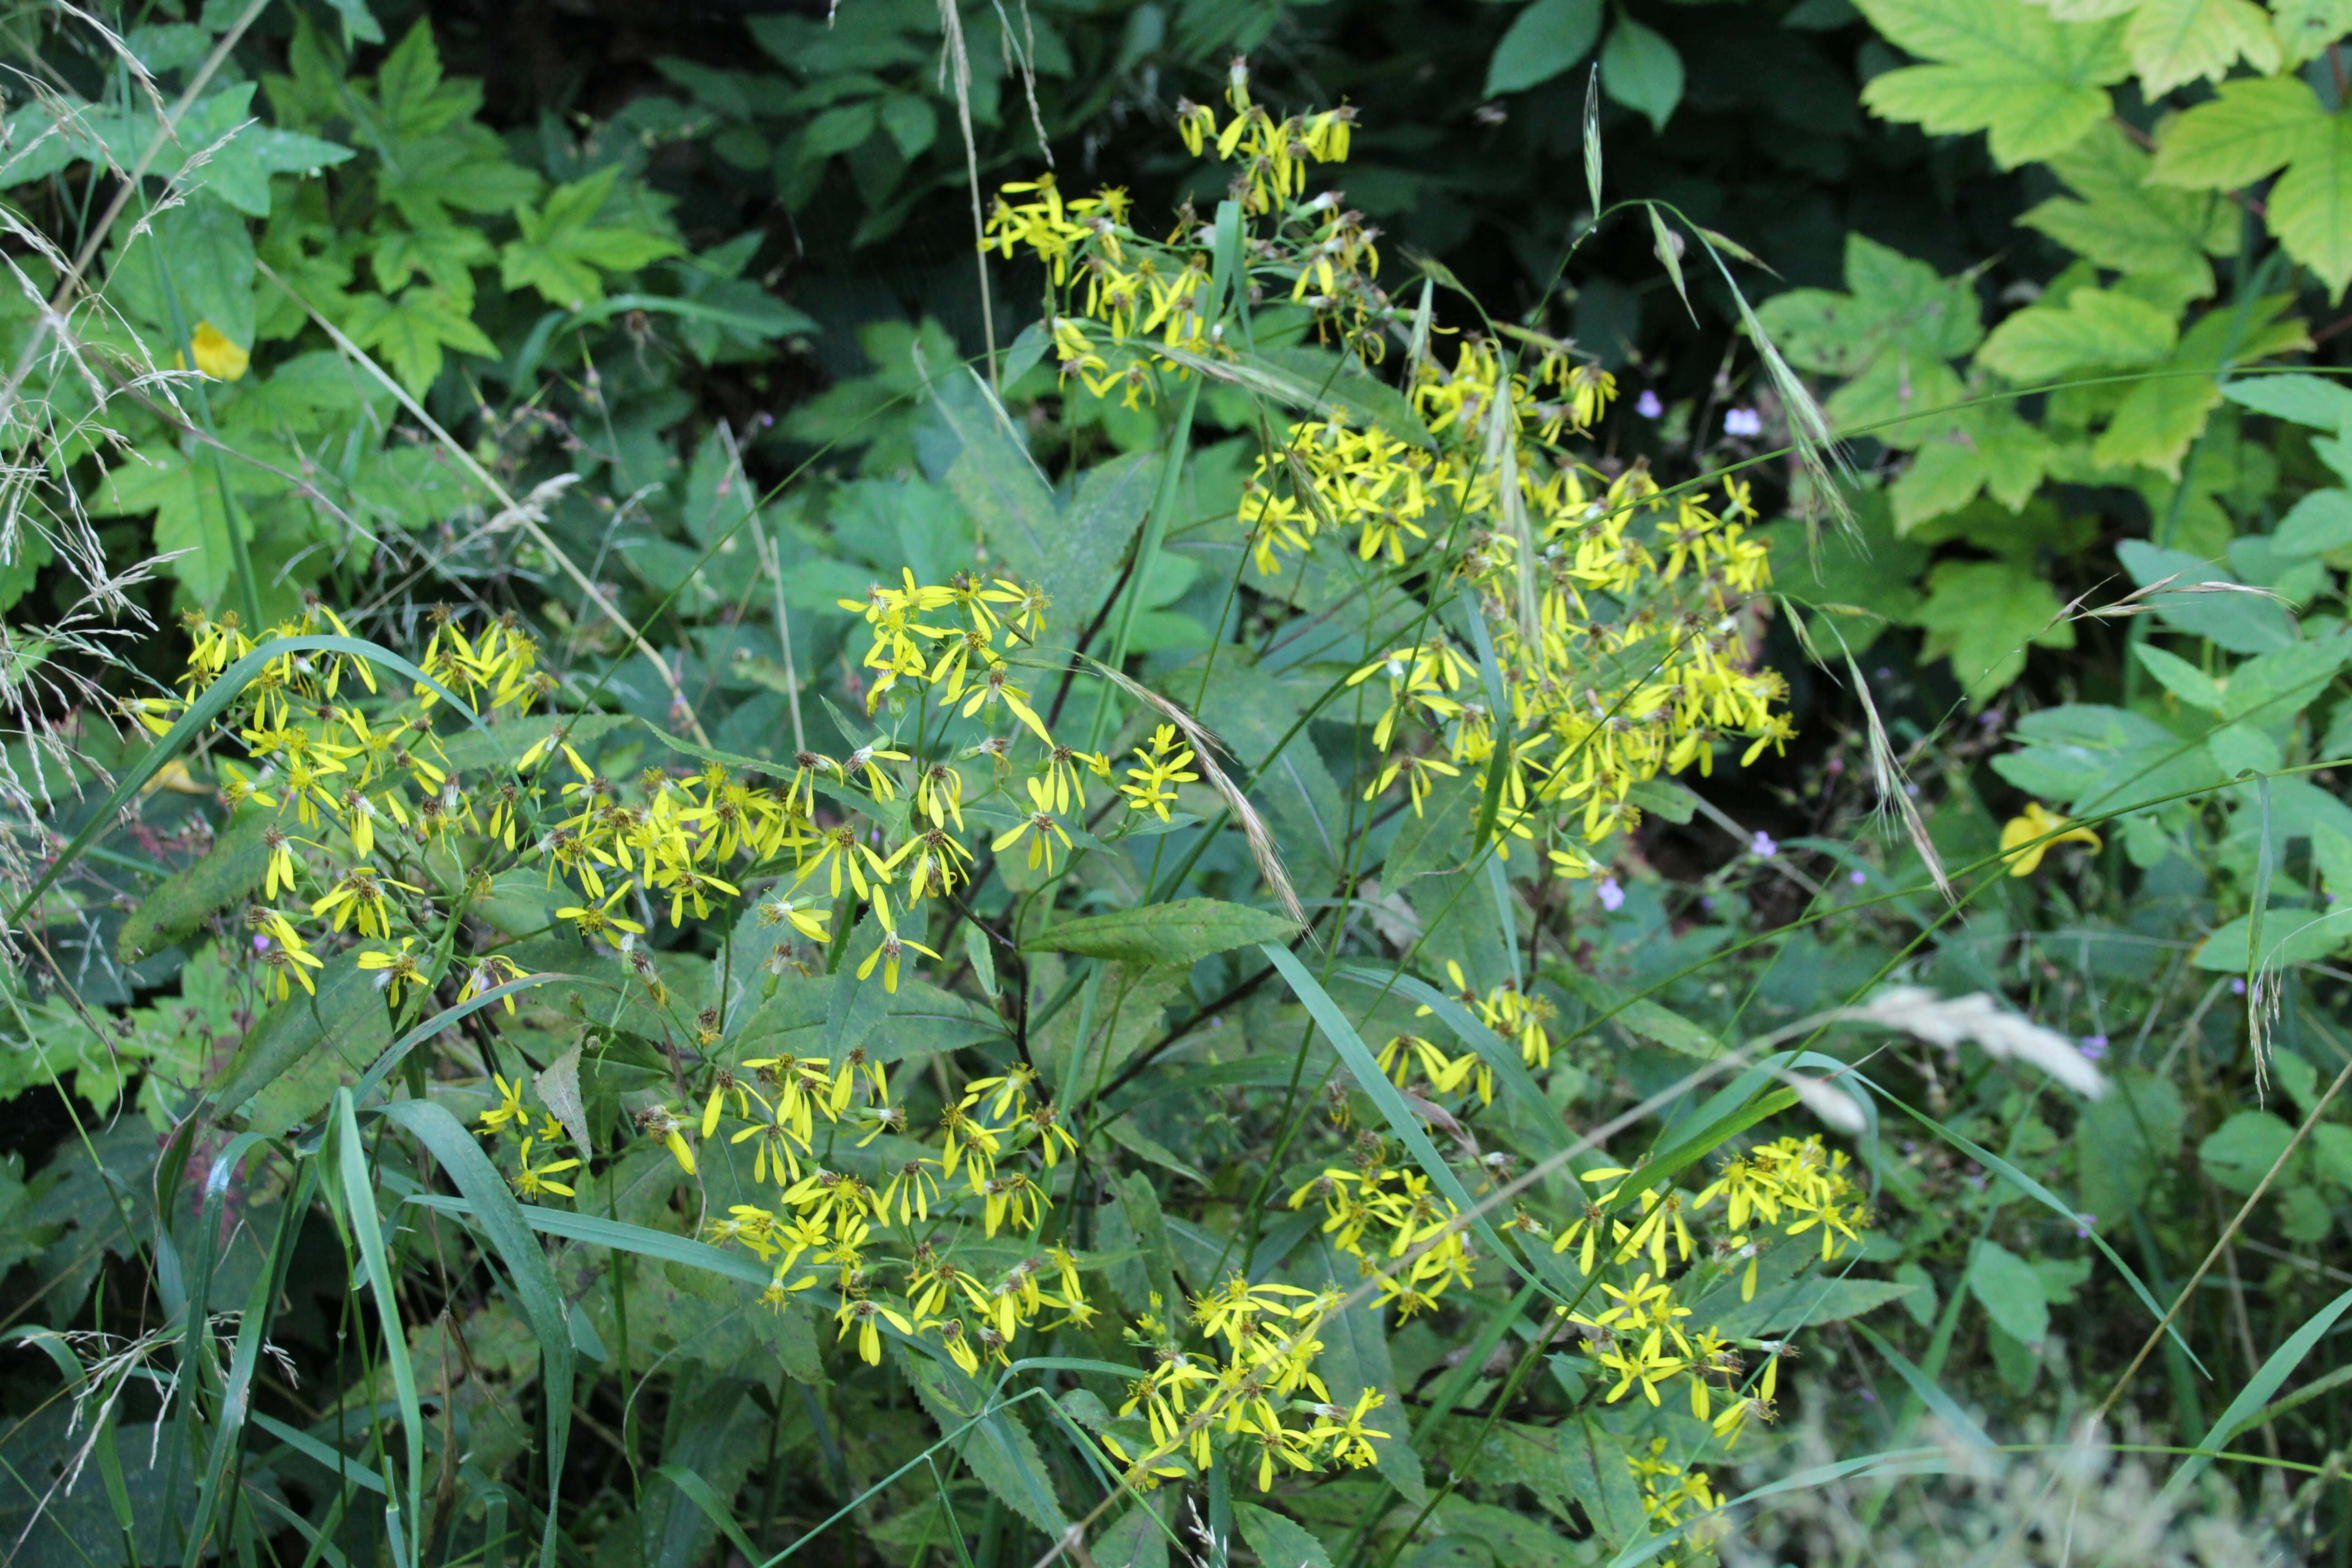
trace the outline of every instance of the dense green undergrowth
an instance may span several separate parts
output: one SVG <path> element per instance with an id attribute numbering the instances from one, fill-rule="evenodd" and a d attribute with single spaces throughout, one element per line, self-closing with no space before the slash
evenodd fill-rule
<path id="1" fill-rule="evenodd" d="M 2352 251 L 2339 6 L 2309 0 L 1635 5 L 935 4 L 571 12 L 295 0 L 67 6 L 7 10 L 0 426 L 8 1152 L 0 1172 L 0 1535 L 30 1564 L 899 1563 L 1304 1564 L 2344 1561 L 2351 1026 L 2347 1025 L 2352 397 L 2333 367 Z"/>

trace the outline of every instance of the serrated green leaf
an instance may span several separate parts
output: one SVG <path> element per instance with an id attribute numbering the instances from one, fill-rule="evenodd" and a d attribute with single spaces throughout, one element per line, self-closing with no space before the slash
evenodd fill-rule
<path id="1" fill-rule="evenodd" d="M 1939 0 L 1857 0 L 1861 9 L 1886 39 L 1931 63 L 1900 68 L 1874 77 L 1864 89 L 1864 103 L 1884 118 L 1916 123 L 1934 135 L 1987 131 L 1995 162 L 2005 169 L 2063 152 L 2111 112 L 2106 87 L 2131 73 L 2120 20 L 2071 25 L 2022 0 L 1971 0 L 1961 5 Z"/>
<path id="2" fill-rule="evenodd" d="M 501 280 L 508 289 L 532 288 L 553 303 L 575 310 L 604 297 L 603 273 L 635 269 L 660 258 L 680 254 L 682 247 L 671 237 L 640 228 L 597 224 L 596 217 L 611 195 L 621 169 L 610 165 L 584 178 L 554 188 L 539 207 L 519 206 L 514 215 L 522 234 L 500 250 Z"/>
<path id="3" fill-rule="evenodd" d="M 2280 49 L 2268 16 L 2250 0 L 2141 0 L 2126 26 L 2124 41 L 2145 97 L 2152 101 L 2179 85 L 2194 80 L 2222 78 L 2241 57 L 2258 73 L 2273 73 L 2280 64 Z"/>
<path id="4" fill-rule="evenodd" d="M 2296 158 L 2326 132 L 2327 114 L 2309 86 L 2291 77 L 2244 79 L 2221 83 L 2215 97 L 2162 123 L 2148 178 L 2152 184 L 2202 189 L 2235 189 L 2253 183 Z"/>
<path id="5" fill-rule="evenodd" d="M 2177 330 L 2173 318 L 2147 302 L 2115 290 L 2083 288 L 2074 289 L 2061 304 L 2038 304 L 2011 315 L 1992 331 L 1978 354 L 1979 362 L 2019 383 L 2047 382 L 2087 367 L 2123 368 L 2158 363 L 2174 350 Z"/>
<path id="6" fill-rule="evenodd" d="M 1065 921 L 1030 937 L 1023 945 L 1024 952 L 1058 952 L 1134 963 L 1188 966 L 1206 957 L 1248 944 L 1284 940 L 1294 933 L 1288 920 L 1258 909 L 1207 899 L 1191 899 Z"/>
<path id="7" fill-rule="evenodd" d="M 1947 658 L 1973 703 L 1981 704 L 2008 686 L 2023 670 L 2028 647 L 2071 647 L 2075 638 L 2072 625 L 2056 619 L 2063 605 L 2051 586 L 2026 563 L 2011 560 L 1986 561 L 1948 559 L 1937 563 L 1927 580 L 1927 596 L 1913 618 L 1927 634 L 1921 647 L 1924 658 Z"/>
<path id="8" fill-rule="evenodd" d="M 1262 1506 L 1237 1499 L 1233 1505 L 1234 1521 L 1245 1542 L 1266 1568 L 1331 1568 L 1331 1559 L 1320 1542 L 1299 1524 Z"/>
<path id="9" fill-rule="evenodd" d="M 2100 125 L 2074 147 L 2048 161 L 2050 169 L 2067 184 L 2074 195 L 2049 198 L 2026 212 L 2018 222 L 2040 230 L 2098 266 L 2146 279 L 2161 279 L 2185 302 L 2211 293 L 2214 277 L 2207 255 L 2228 255 L 2237 247 L 2240 226 L 2238 214 L 2216 195 L 2180 191 L 2148 183 L 2152 159 L 2112 123 Z"/>
<path id="10" fill-rule="evenodd" d="M 497 345 L 470 321 L 466 303 L 448 289 L 419 284 L 405 289 L 395 301 L 373 293 L 354 297 L 344 328 L 358 347 L 380 351 L 394 375 L 412 394 L 422 395 L 438 376 L 443 365 L 445 346 L 471 355 L 496 356 Z"/>
<path id="11" fill-rule="evenodd" d="M 2352 279 L 2352 118 L 2340 114 L 2328 117 L 2321 132 L 2310 138 L 2270 191 L 2266 212 L 2271 229 L 2290 255 L 2308 268 L 2326 284 L 2332 298 L 2339 298 Z"/>
<path id="12" fill-rule="evenodd" d="M 194 932 L 206 916 L 244 897 L 263 879 L 268 853 L 262 836 L 276 821 L 273 814 L 257 809 L 235 821 L 199 861 L 159 883 L 127 918 L 117 939 L 117 953 L 125 963 L 134 963 Z"/>

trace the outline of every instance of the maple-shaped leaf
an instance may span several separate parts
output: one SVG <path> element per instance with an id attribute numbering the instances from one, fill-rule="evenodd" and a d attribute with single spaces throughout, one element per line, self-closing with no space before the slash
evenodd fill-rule
<path id="1" fill-rule="evenodd" d="M 2074 638 L 2073 626 L 2058 617 L 2062 605 L 2054 591 L 2027 562 L 2012 559 L 1989 561 L 1949 559 L 1938 563 L 1928 576 L 1926 600 L 1914 614 L 1913 622 L 1927 632 L 1922 647 L 1923 658 L 1948 658 L 1971 704 L 1980 707 L 2010 684 L 2023 669 L 2029 647 L 2072 647 Z"/>
<path id="2" fill-rule="evenodd" d="M 421 19 L 385 59 L 374 80 L 374 98 L 383 121 L 378 130 L 396 141 L 427 137 L 475 114 L 482 101 L 482 86 L 477 79 L 445 80 L 441 61 L 429 23 Z"/>
<path id="3" fill-rule="evenodd" d="M 1981 404 L 1958 413 L 1948 434 L 1920 445 L 1908 468 L 1888 489 L 1896 532 L 1907 534 L 1924 522 L 1967 507 L 1984 492 L 2012 511 L 2021 510 L 2043 481 L 2055 453 L 2052 440 L 2004 404 Z"/>
<path id="4" fill-rule="evenodd" d="M 1883 37 L 1927 62 L 1873 77 L 1863 93 L 1864 104 L 1885 118 L 1916 124 L 1936 135 L 1988 131 L 1992 156 L 2004 168 L 2053 155 L 2072 145 L 2112 110 L 2106 87 L 2131 74 L 2121 19 L 2071 24 L 2018 0 L 1856 0 Z"/>
<path id="5" fill-rule="evenodd" d="M 1846 293 L 1802 288 L 1776 295 L 1759 307 L 1759 318 L 1788 360 L 1798 367 L 1848 378 L 1828 404 L 1828 412 L 1840 429 L 1869 431 L 1889 446 L 1906 447 L 1935 437 L 1946 427 L 1940 423 L 1908 417 L 1959 400 L 1962 384 L 1948 362 L 1973 349 L 1982 335 L 1980 311 L 1969 277 L 1942 278 L 1933 268 L 1857 234 L 1848 234 L 1845 254 Z"/>
<path id="6" fill-rule="evenodd" d="M 2175 309 L 2212 293 L 2215 279 L 2206 256 L 2232 254 L 2240 238 L 2240 215 L 2220 196 L 2147 184 L 2152 160 L 2113 124 L 2103 124 L 2048 163 L 2074 195 L 2051 197 L 2026 212 L 2018 222 L 2038 229 L 2098 266 L 2147 281 L 2138 291 L 2143 299 L 2158 292 L 2170 299 Z"/>
<path id="7" fill-rule="evenodd" d="M 420 285 L 407 289 L 395 301 L 377 293 L 355 297 L 344 328 L 353 342 L 362 348 L 380 349 L 397 380 L 413 394 L 421 394 L 440 374 L 445 347 L 468 353 L 495 357 L 498 348 L 472 321 L 459 300 L 446 290 Z"/>
<path id="8" fill-rule="evenodd" d="M 2156 184 L 2199 189 L 2236 189 L 2284 168 L 2267 198 L 2266 216 L 2272 232 L 2294 258 L 2307 267 L 2338 297 L 2352 279 L 2352 118 L 2326 110 L 2310 86 L 2297 77 L 2225 81 L 2213 100 L 2185 111 L 2162 126 L 2149 179 Z"/>
<path id="9" fill-rule="evenodd" d="M 631 270 L 665 257 L 681 254 L 682 247 L 670 237 L 644 228 L 600 225 L 595 220 L 611 194 L 620 170 L 614 165 L 551 190 L 541 207 L 519 206 L 514 213 L 522 234 L 500 250 L 501 279 L 507 289 L 531 288 L 553 303 L 575 310 L 604 298 L 602 273 Z"/>
<path id="10" fill-rule="evenodd" d="M 215 605 L 226 592 L 232 559 L 228 518 L 212 475 L 201 472 L 190 456 L 172 444 L 159 443 L 139 449 L 112 466 L 90 500 L 89 511 L 98 516 L 131 516 L 153 511 L 156 552 L 176 557 L 165 563 L 164 571 L 181 582 L 199 605 Z"/>
<path id="11" fill-rule="evenodd" d="M 2133 384 L 2117 405 L 2106 428 L 2093 447 L 2092 458 L 2103 467 L 2143 466 L 2177 479 L 2181 460 L 2222 398 L 2221 378 L 2231 369 L 2311 346 L 2303 321 L 2284 316 L 2293 298 L 2282 293 L 2250 301 L 2243 310 L 2229 306 L 2210 310 L 2180 334 L 2178 345 L 2145 378 Z"/>
<path id="12" fill-rule="evenodd" d="M 419 271 L 470 307 L 473 289 L 471 268 L 495 261 L 496 249 L 478 227 L 461 224 L 446 224 L 416 229 L 379 224 L 370 261 L 379 288 L 388 294 L 405 287 Z"/>

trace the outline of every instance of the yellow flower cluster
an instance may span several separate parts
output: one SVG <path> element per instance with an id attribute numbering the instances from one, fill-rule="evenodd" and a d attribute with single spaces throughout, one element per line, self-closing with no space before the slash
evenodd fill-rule
<path id="1" fill-rule="evenodd" d="M 1453 454 L 1325 425 L 1294 426 L 1296 466 L 1263 467 L 1243 506 L 1263 560 L 1310 546 L 1322 523 L 1358 529 L 1358 552 L 1405 561 L 1439 518 L 1450 535 L 1470 521 L 1461 565 L 1493 643 L 1509 709 L 1499 727 L 1477 662 L 1434 628 L 1361 666 L 1353 682 L 1383 681 L 1388 700 L 1375 726 L 1375 745 L 1398 748 L 1366 795 L 1374 799 L 1404 778 L 1416 813 L 1436 776 L 1472 775 L 1472 800 L 1484 800 L 1489 767 L 1502 766 L 1497 847 L 1507 858 L 1513 840 L 1545 843 L 1558 875 L 1581 878 L 1598 869 L 1588 847 L 1639 823 L 1633 786 L 1695 763 L 1711 773 L 1716 744 L 1734 735 L 1748 739 L 1742 765 L 1793 735 L 1783 711 L 1787 685 L 1774 670 L 1754 668 L 1740 611 L 1769 584 L 1763 543 L 1746 533 L 1753 510 L 1735 480 L 1723 513 L 1709 510 L 1701 493 L 1666 497 L 1639 466 L 1609 481 L 1570 464 L 1517 464 L 1515 510 L 1499 504 L 1491 465 L 1474 450 Z M 1508 380 L 1490 350 L 1465 343 L 1452 385 L 1472 415 Z M 1549 419 L 1511 382 L 1520 423 Z M 1505 513 L 1528 520 L 1524 542 Z"/>
<path id="2" fill-rule="evenodd" d="M 1024 251 L 1045 264 L 1053 295 L 1046 320 L 1063 379 L 1076 376 L 1098 398 L 1120 390 L 1129 408 L 1157 395 L 1156 372 L 1192 373 L 1161 349 L 1202 356 L 1222 351 L 1209 232 L 1187 215 L 1166 242 L 1153 241 L 1130 227 L 1129 197 L 1118 188 L 1066 200 L 1051 173 L 1000 187 L 979 245 L 1009 259 Z M 1235 164 L 1230 193 L 1246 217 L 1273 216 L 1273 232 L 1246 241 L 1247 291 L 1273 284 L 1368 359 L 1384 353 L 1377 328 L 1392 311 L 1378 284 L 1377 233 L 1329 195 L 1305 197 L 1307 168 L 1348 158 L 1354 111 L 1347 108 L 1278 120 L 1249 98 L 1247 65 L 1235 61 L 1226 96 L 1233 116 L 1221 126 L 1215 110 L 1180 100 L 1177 128 L 1190 152 Z"/>
<path id="3" fill-rule="evenodd" d="M 1337 1405 L 1313 1364 L 1324 1346 L 1317 1333 L 1341 1300 L 1341 1294 L 1265 1281 L 1254 1284 L 1236 1273 L 1191 1301 L 1191 1321 L 1210 1345 L 1206 1352 L 1187 1351 L 1158 1315 L 1159 1297 L 1126 1336 L 1150 1356 L 1150 1369 L 1130 1384 L 1119 1416 L 1142 1412 L 1150 1442 L 1127 1442 L 1112 1432 L 1102 1436 L 1103 1447 L 1147 1487 L 1208 1469 L 1218 1436 L 1255 1459 L 1255 1484 L 1262 1492 L 1287 1471 L 1370 1466 L 1378 1457 L 1371 1440 L 1391 1435 L 1366 1423 L 1385 1400 L 1377 1391 L 1364 1390 L 1350 1405 Z"/>
<path id="4" fill-rule="evenodd" d="M 1428 1176 L 1416 1170 L 1389 1166 L 1374 1158 L 1349 1166 L 1329 1166 L 1289 1194 L 1288 1206 L 1297 1211 L 1311 1198 L 1320 1198 L 1326 1215 L 1321 1232 L 1335 1248 L 1356 1258 L 1360 1273 L 1379 1276 L 1379 1301 L 1395 1305 L 1400 1321 L 1435 1309 L 1442 1295 L 1454 1285 L 1470 1286 L 1475 1257 L 1453 1202 L 1435 1191 Z M 1402 1273 L 1385 1268 L 1374 1259 L 1404 1260 L 1417 1245 L 1424 1248 L 1403 1263 Z"/>
<path id="5" fill-rule="evenodd" d="M 699 1124 L 705 1140 L 716 1134 L 730 1101 L 746 1124 L 729 1142 L 757 1141 L 752 1179 L 782 1189 L 775 1207 L 740 1203 L 705 1230 L 713 1243 L 740 1245 L 774 1268 L 762 1299 L 777 1307 L 819 1282 L 815 1272 L 800 1273 L 803 1261 L 833 1269 L 840 1337 L 856 1333 L 858 1353 L 869 1363 L 878 1361 L 883 1325 L 908 1337 L 933 1335 L 968 1373 L 986 1359 L 1009 1365 L 1008 1345 L 1047 1308 L 1062 1314 L 1049 1327 L 1092 1321 L 1074 1255 L 1059 1246 L 1047 1246 L 986 1277 L 956 1265 L 950 1216 L 977 1206 L 984 1236 L 1034 1236 L 1049 1205 L 1045 1186 L 1026 1171 L 1001 1163 L 1003 1156 L 1034 1151 L 1049 1172 L 1076 1144 L 1049 1101 L 1033 1097 L 1034 1077 L 1024 1066 L 971 1081 L 941 1121 L 939 1152 L 901 1161 L 879 1187 L 858 1175 L 804 1162 L 818 1117 L 834 1123 L 862 1096 L 863 1147 L 906 1126 L 905 1111 L 890 1105 L 885 1068 L 854 1049 L 836 1066 L 828 1058 L 783 1056 L 747 1059 L 748 1081 L 723 1068 L 714 1081 Z M 902 1271 L 903 1289 L 898 1300 L 877 1294 L 887 1268 Z"/>

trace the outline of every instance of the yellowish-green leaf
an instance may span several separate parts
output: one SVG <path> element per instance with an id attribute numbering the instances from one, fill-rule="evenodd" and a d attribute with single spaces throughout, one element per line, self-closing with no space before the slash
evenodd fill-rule
<path id="1" fill-rule="evenodd" d="M 1992 156 L 2003 168 L 2053 155 L 2074 143 L 2111 111 L 2106 86 L 2130 74 L 2120 20 L 2070 24 L 2021 0 L 1858 0 L 1862 10 L 1885 37 L 1928 63 L 1886 72 L 1870 80 L 1863 101 L 1877 114 L 1940 134 L 1988 132 Z"/>
<path id="2" fill-rule="evenodd" d="M 2211 294 L 2214 278 L 2206 255 L 2228 255 L 2236 248 L 2240 227 L 2237 211 L 2215 195 L 2147 184 L 2151 159 L 2112 123 L 2102 125 L 2048 164 L 2074 194 L 2044 200 L 2019 219 L 2100 266 L 2155 283 L 2175 307 Z"/>
<path id="3" fill-rule="evenodd" d="M 1130 963 L 1188 966 L 1210 955 L 1250 943 L 1281 941 L 1294 932 L 1289 921 L 1261 910 L 1208 899 L 1190 899 L 1064 921 L 1030 937 L 1024 944 L 1024 951 L 1054 951 Z"/>
<path id="4" fill-rule="evenodd" d="M 2273 25 L 2282 47 L 2282 63 L 2289 68 L 2298 68 L 2316 57 L 2330 45 L 2352 31 L 2352 0 L 2273 0 Z"/>
<path id="5" fill-rule="evenodd" d="M 2013 560 L 1980 561 L 1954 559 L 1941 562 L 1928 577 L 1928 598 L 1916 614 L 1916 623 L 1927 631 L 1922 652 L 1927 658 L 1947 658 L 1972 703 L 1979 706 L 2009 685 L 2023 670 L 2028 647 L 2072 647 L 2075 637 L 2071 624 L 2056 620 L 2062 606 L 2053 588 L 2026 563 Z"/>
<path id="6" fill-rule="evenodd" d="M 2128 367 L 2156 363 L 2167 358 L 2175 345 L 2174 320 L 2147 302 L 2116 291 L 2084 288 L 2074 290 L 2061 305 L 2037 304 L 2011 316 L 1992 331 L 1978 356 L 1979 363 L 2019 383 L 2042 383 L 2088 367 Z"/>
<path id="7" fill-rule="evenodd" d="M 2126 27 L 2124 44 L 2140 80 L 2143 96 L 2152 100 L 2185 82 L 2222 77 L 2242 57 L 2259 73 L 2277 70 L 2281 51 L 2266 14 L 2249 0 L 2143 0 Z"/>
<path id="8" fill-rule="evenodd" d="M 2148 177 L 2152 183 L 2204 189 L 2234 189 L 2253 183 L 2302 154 L 2325 135 L 2328 116 L 2309 87 L 2296 77 L 2240 79 L 2222 83 L 2215 99 L 2165 121 L 2158 129 L 2157 154 Z"/>
<path id="9" fill-rule="evenodd" d="M 2325 282 L 2333 297 L 2340 297 L 2352 277 L 2352 120 L 2339 114 L 2329 118 L 2319 135 L 2312 138 L 2273 187 L 2267 206 L 2271 229 L 2288 253 Z"/>

